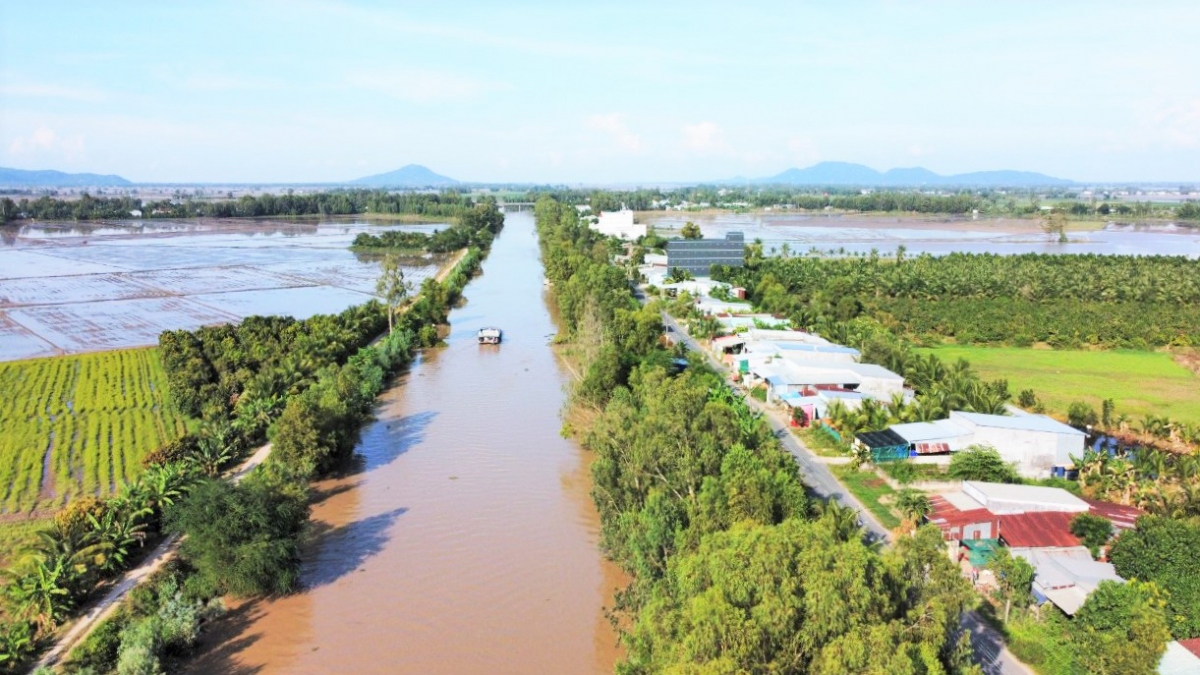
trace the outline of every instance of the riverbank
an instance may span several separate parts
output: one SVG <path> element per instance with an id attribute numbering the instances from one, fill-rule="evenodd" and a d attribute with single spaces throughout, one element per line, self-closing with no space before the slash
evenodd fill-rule
<path id="1" fill-rule="evenodd" d="M 374 420 L 364 428 L 353 465 L 315 485 L 311 533 L 302 546 L 301 591 L 287 597 L 241 603 L 205 638 L 187 673 L 255 671 L 262 674 L 302 672 L 423 673 L 500 672 L 611 673 L 617 642 L 604 613 L 619 582 L 597 551 L 598 523 L 588 497 L 587 467 L 581 448 L 559 435 L 558 416 L 568 375 L 547 345 L 556 329 L 548 306 L 534 300 L 543 290 L 528 215 L 508 214 L 506 226 L 468 290 L 469 301 L 451 312 L 445 347 L 425 351 L 378 397 Z M 506 338 L 501 346 L 479 346 L 474 332 L 486 324 L 502 327 Z"/>

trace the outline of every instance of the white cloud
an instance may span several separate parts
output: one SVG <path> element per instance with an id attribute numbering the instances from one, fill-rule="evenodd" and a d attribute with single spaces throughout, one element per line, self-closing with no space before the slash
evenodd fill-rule
<path id="1" fill-rule="evenodd" d="M 933 154 L 934 148 L 930 146 L 917 143 L 908 147 L 908 154 L 914 157 L 924 157 Z"/>
<path id="2" fill-rule="evenodd" d="M 35 98 L 53 98 L 84 102 L 96 102 L 104 100 L 109 96 L 104 92 L 91 87 L 77 87 L 52 84 L 26 83 L 10 84 L 0 86 L 0 95 L 12 97 Z"/>
<path id="3" fill-rule="evenodd" d="M 611 114 L 599 114 L 591 116 L 588 120 L 588 127 L 608 134 L 618 147 L 628 152 L 634 153 L 641 152 L 643 145 L 641 137 L 629 129 L 625 122 L 625 115 L 613 113 Z"/>
<path id="4" fill-rule="evenodd" d="M 73 160 L 82 155 L 84 148 L 84 140 L 82 135 L 66 138 L 62 138 L 53 130 L 44 126 L 39 126 L 27 135 L 14 137 L 8 149 L 11 155 L 64 157 L 69 160 Z"/>
<path id="5" fill-rule="evenodd" d="M 383 71 L 351 73 L 345 80 L 350 86 L 378 92 L 397 99 L 420 103 L 435 103 L 473 99 L 483 94 L 509 88 L 507 83 L 477 79 L 440 71 L 410 68 Z"/>
<path id="6" fill-rule="evenodd" d="M 706 121 L 690 125 L 684 125 L 682 129 L 685 146 L 690 150 L 702 153 L 710 153 L 725 149 L 721 128 L 713 122 Z"/>

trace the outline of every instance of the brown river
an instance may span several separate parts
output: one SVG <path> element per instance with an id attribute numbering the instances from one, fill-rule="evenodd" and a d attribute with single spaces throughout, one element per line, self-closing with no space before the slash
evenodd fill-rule
<path id="1" fill-rule="evenodd" d="M 450 314 L 452 329 L 445 348 L 427 351 L 379 398 L 376 421 L 364 428 L 357 463 L 343 476 L 320 483 L 312 517 L 316 533 L 304 552 L 303 591 L 287 598 L 235 606 L 205 639 L 202 654 L 189 665 L 191 673 L 549 673 L 558 674 L 611 672 L 618 654 L 615 635 L 603 614 L 621 580 L 618 569 L 601 557 L 597 544 L 599 523 L 588 494 L 590 483 L 583 449 L 559 435 L 561 409 L 570 375 L 548 345 L 556 329 L 547 301 L 531 213 L 511 213 L 479 276 L 466 289 L 467 304 Z M 476 345 L 475 331 L 484 325 L 502 327 L 505 341 L 498 348 Z"/>

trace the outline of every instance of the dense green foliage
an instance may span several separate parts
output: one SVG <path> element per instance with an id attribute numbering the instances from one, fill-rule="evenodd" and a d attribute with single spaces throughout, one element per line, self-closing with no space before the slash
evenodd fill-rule
<path id="1" fill-rule="evenodd" d="M 1178 639 L 1200 637 L 1200 555 L 1200 523 L 1196 519 L 1179 520 L 1156 516 L 1145 516 L 1138 520 L 1136 529 L 1124 530 L 1114 541 L 1108 554 L 1118 572 L 1123 578 L 1151 581 L 1167 592 L 1167 608 L 1172 634 Z"/>
<path id="2" fill-rule="evenodd" d="M 156 674 L 170 671 L 174 661 L 188 656 L 196 646 L 202 624 L 223 612 L 220 602 L 209 597 L 199 597 L 185 590 L 184 586 L 192 570 L 181 563 L 170 563 L 149 582 L 133 590 L 128 601 L 110 617 L 96 627 L 92 634 L 71 652 L 61 670 L 68 675 L 135 674 Z"/>
<path id="3" fill-rule="evenodd" d="M 399 230 L 386 231 L 376 235 L 364 232 L 356 236 L 352 246 L 358 248 L 371 249 L 375 248 L 418 249 L 434 252 L 446 252 L 471 247 L 487 249 L 503 225 L 503 216 L 490 201 L 463 211 L 454 225 L 438 230 L 431 234 Z"/>
<path id="4" fill-rule="evenodd" d="M 1070 524 L 1070 532 L 1081 539 L 1083 543 L 1089 550 L 1097 558 L 1101 547 L 1107 544 L 1113 533 L 1113 526 L 1110 520 L 1104 517 L 1085 512 L 1079 514 L 1073 518 Z"/>
<path id="5" fill-rule="evenodd" d="M 240 598 L 288 593 L 298 581 L 299 561 L 298 538 L 308 518 L 307 494 L 300 484 L 273 481 L 267 473 L 255 473 L 240 484 L 219 480 L 207 480 L 192 489 L 187 499 L 169 512 L 168 527 L 185 536 L 180 551 L 183 558 L 196 568 L 196 574 L 187 582 L 203 590 L 202 594 L 210 597 L 229 594 Z"/>
<path id="6" fill-rule="evenodd" d="M 312 382 L 316 372 L 329 365 L 343 362 L 386 328 L 386 317 L 381 304 L 373 302 L 349 308 L 336 315 L 318 315 L 303 321 L 281 316 L 252 316 L 235 325 L 206 326 L 194 331 L 164 331 L 159 341 L 163 364 L 167 373 L 172 403 L 186 415 L 207 419 L 229 418 L 239 409 L 244 413 L 253 400 L 258 405 L 279 404 L 284 397 L 299 391 Z"/>
<path id="7" fill-rule="evenodd" d="M 1072 635 L 1079 664 L 1086 672 L 1101 675 L 1129 675 L 1154 673 L 1170 636 L 1164 609 L 1162 594 L 1153 583 L 1132 580 L 1127 583 L 1102 581 L 1073 618 Z"/>
<path id="8" fill-rule="evenodd" d="M 984 445 L 975 445 L 955 453 L 951 457 L 948 473 L 954 479 L 1000 483 L 1018 483 L 1023 482 L 1013 463 L 1006 462 L 995 447 Z"/>
<path id="9" fill-rule="evenodd" d="M 696 358 L 682 372 L 665 367 L 658 305 L 638 309 L 620 268 L 608 264 L 609 246 L 579 222 L 574 209 L 543 198 L 536 207 L 543 261 L 562 314 L 564 333 L 572 338 L 586 371 L 576 388 L 576 404 L 598 407 L 594 422 L 584 432 L 584 444 L 595 453 L 593 496 L 601 515 L 603 549 L 633 577 L 615 609 L 628 655 L 618 672 L 784 672 L 807 673 L 877 672 L 944 673 L 959 670 L 967 654 L 953 638 L 970 589 L 942 552 L 941 536 L 927 528 L 885 553 L 863 543 L 855 512 L 833 504 L 815 508 L 806 496 L 793 459 L 781 447 L 766 422 Z"/>
<path id="10" fill-rule="evenodd" d="M 1056 347 L 1090 345 L 1143 348 L 1168 344 L 1200 344 L 1200 261 L 1173 256 L 1026 255 L 954 254 L 938 257 L 926 255 L 898 260 L 872 256 L 865 258 L 761 258 L 749 254 L 747 268 L 720 270 L 718 276 L 751 290 L 755 301 L 765 310 L 786 315 L 798 326 L 819 330 L 830 323 L 865 315 L 908 335 L 935 342 L 950 338 L 961 344 L 1011 344 L 1023 346 L 1042 341 Z"/>
<path id="11" fill-rule="evenodd" d="M 1074 458 L 1074 463 L 1078 469 L 1078 482 L 1085 494 L 1091 497 L 1139 507 L 1155 514 L 1181 519 L 1200 517 L 1200 453 L 1185 454 L 1147 447 L 1137 447 L 1122 455 L 1113 456 L 1106 452 L 1085 451 L 1082 457 Z"/>
<path id="12" fill-rule="evenodd" d="M 392 192 L 381 190 L 339 190 L 306 194 L 280 194 L 246 195 L 236 200 L 203 200 L 188 198 L 146 202 L 136 197 L 94 197 L 85 193 L 80 199 L 64 200 L 46 196 L 33 200 L 23 199 L 15 203 L 8 199 L 0 200 L 0 212 L 9 220 L 22 216 L 42 220 L 63 220 L 128 219 L 133 211 L 141 211 L 145 217 L 176 218 L 211 217 L 249 217 L 358 214 L 367 213 L 392 214 L 414 214 L 442 218 L 458 217 L 473 208 L 474 202 L 471 197 L 450 191 L 441 193 L 405 192 Z"/>
<path id="13" fill-rule="evenodd" d="M 59 507 L 79 496 L 109 494 L 139 474 L 144 456 L 184 434 L 184 421 L 166 403 L 167 381 L 156 349 L 133 349 L 4 363 L 0 363 L 0 429 L 0 502 L 7 513 Z M 43 469 L 50 470 L 43 482 Z"/>

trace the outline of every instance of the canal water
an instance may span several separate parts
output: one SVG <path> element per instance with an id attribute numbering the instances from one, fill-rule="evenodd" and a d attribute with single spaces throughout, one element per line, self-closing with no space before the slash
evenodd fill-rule
<path id="1" fill-rule="evenodd" d="M 617 657 L 616 638 L 603 612 L 621 581 L 618 569 L 603 560 L 597 545 L 599 522 L 589 497 L 587 459 L 578 445 L 560 436 L 560 416 L 569 376 L 548 345 L 556 329 L 546 297 L 531 213 L 511 213 L 482 270 L 466 289 L 467 305 L 452 311 L 448 347 L 427 352 L 379 398 L 376 420 L 364 429 L 357 464 L 344 476 L 322 482 L 312 517 L 317 533 L 305 552 L 301 592 L 287 598 L 235 606 L 206 638 L 202 653 L 188 668 L 191 673 L 609 673 Z M 482 326 L 502 327 L 505 341 L 499 347 L 476 345 L 475 331 Z"/>

